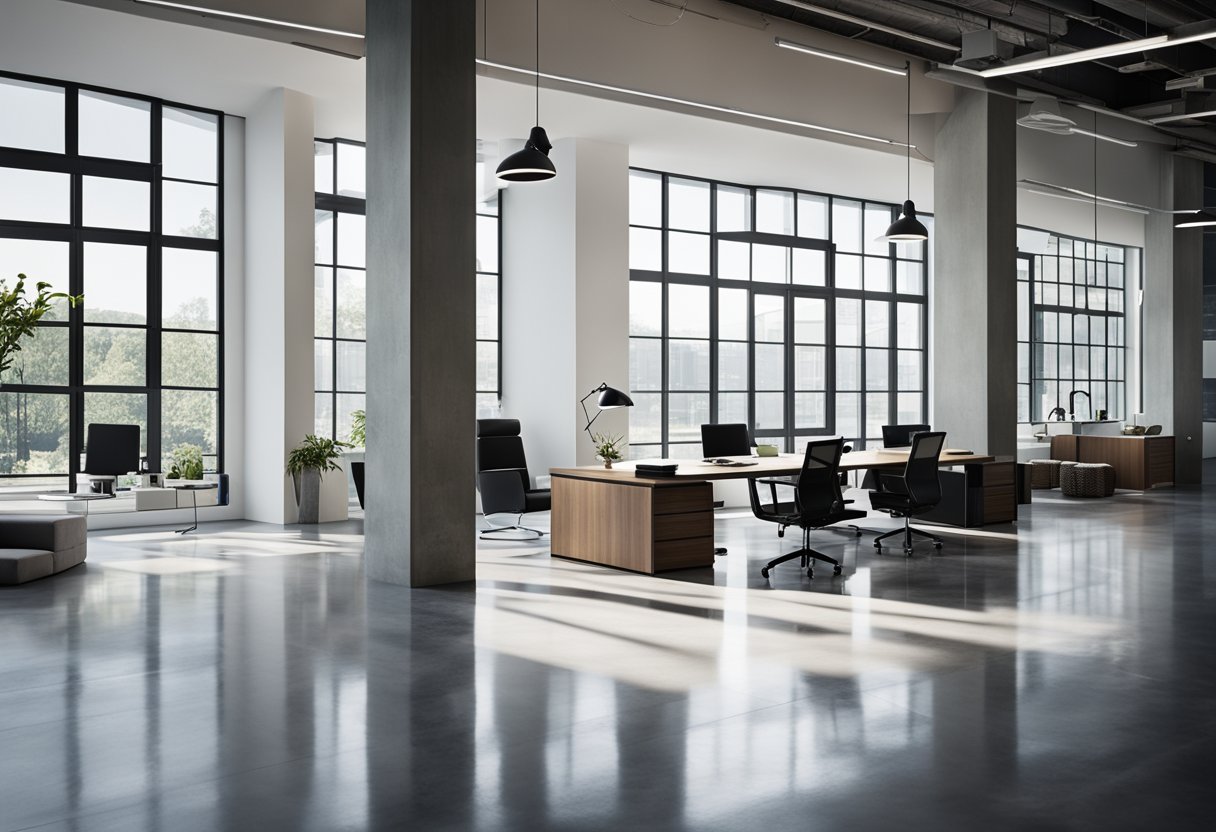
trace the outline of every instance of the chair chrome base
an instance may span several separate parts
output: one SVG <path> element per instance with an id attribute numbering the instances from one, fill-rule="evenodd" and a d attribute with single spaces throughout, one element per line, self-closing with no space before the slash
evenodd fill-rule
<path id="1" fill-rule="evenodd" d="M 904 555 L 910 558 L 913 553 L 912 534 L 929 539 L 933 542 L 935 549 L 940 550 L 943 544 L 942 540 L 935 535 L 910 527 L 910 516 L 904 516 L 905 524 L 903 528 L 890 531 L 875 538 L 873 546 L 881 552 L 883 548 L 881 541 L 890 537 L 901 534 L 904 538 Z"/>
<path id="2" fill-rule="evenodd" d="M 515 524 L 504 526 L 495 526 L 482 530 L 478 538 L 483 540 L 521 541 L 538 540 L 548 533 L 542 530 L 520 525 L 518 520 L 522 520 L 522 513 Z M 513 531 L 515 530 L 531 533 L 531 537 L 515 536 L 496 537 L 490 536 L 505 532 Z"/>
<path id="3" fill-rule="evenodd" d="M 761 570 L 761 576 L 767 579 L 771 570 L 779 564 L 798 558 L 800 562 L 800 568 L 806 568 L 808 578 L 814 579 L 813 565 L 816 560 L 831 564 L 833 568 L 833 575 L 842 575 L 842 567 L 839 561 L 809 547 L 809 540 L 811 529 L 804 530 L 802 548 L 793 552 L 785 554 L 767 563 Z M 842 532 L 846 529 L 837 529 Z"/>

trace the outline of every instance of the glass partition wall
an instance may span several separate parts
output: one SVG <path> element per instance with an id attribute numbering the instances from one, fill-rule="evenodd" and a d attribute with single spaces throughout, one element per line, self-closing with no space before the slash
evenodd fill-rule
<path id="1" fill-rule="evenodd" d="M 630 389 L 635 405 L 630 411 L 630 449 L 633 457 L 699 457 L 701 423 L 747 422 L 758 440 L 796 451 L 811 437 L 842 435 L 857 447 L 881 439 L 881 424 L 923 421 L 926 408 L 927 255 L 924 242 L 892 244 L 878 239 L 897 215 L 896 205 L 786 189 L 743 186 L 635 169 L 630 174 Z"/>
<path id="2" fill-rule="evenodd" d="M 89 422 L 139 424 L 142 454 L 154 469 L 166 470 L 173 447 L 187 443 L 201 447 L 207 470 L 223 470 L 223 327 L 222 272 L 223 141 L 221 113 L 77 84 L 0 74 L 0 267 L 0 274 L 12 287 L 18 273 L 86 298 L 84 305 L 72 310 L 62 301 L 43 321 L 35 338 L 27 340 L 0 388 L 0 489 L 33 490 L 74 488 Z"/>

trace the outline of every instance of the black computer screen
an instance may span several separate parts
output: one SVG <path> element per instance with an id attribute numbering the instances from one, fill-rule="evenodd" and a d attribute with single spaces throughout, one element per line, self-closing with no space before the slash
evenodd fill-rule
<path id="1" fill-rule="evenodd" d="M 84 473 L 98 475 L 110 475 L 117 476 L 138 470 L 140 453 L 140 427 L 136 425 L 108 424 L 90 424 L 87 431 L 86 446 L 86 459 Z"/>

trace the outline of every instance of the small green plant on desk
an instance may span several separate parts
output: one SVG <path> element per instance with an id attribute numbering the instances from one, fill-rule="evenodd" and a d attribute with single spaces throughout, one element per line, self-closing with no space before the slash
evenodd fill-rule
<path id="1" fill-rule="evenodd" d="M 611 468 L 614 461 L 622 460 L 622 454 L 617 445 L 624 439 L 621 435 L 614 436 L 597 434 L 592 437 L 596 447 L 596 456 L 604 461 L 604 468 Z"/>
<path id="2" fill-rule="evenodd" d="M 202 450 L 198 445 L 188 444 L 176 445 L 171 454 L 171 467 L 168 473 L 170 479 L 199 480 L 203 479 L 203 455 Z"/>

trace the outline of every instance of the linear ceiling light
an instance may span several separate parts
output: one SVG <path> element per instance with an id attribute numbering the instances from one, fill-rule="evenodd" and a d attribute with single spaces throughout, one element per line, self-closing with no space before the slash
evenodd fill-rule
<path id="1" fill-rule="evenodd" d="M 902 67 L 895 67 L 866 60 L 861 58 L 825 50 L 776 37 L 773 43 L 778 47 L 832 60 L 837 61 L 896 75 L 904 76 L 908 70 Z"/>
<path id="2" fill-rule="evenodd" d="M 761 121 L 852 138 L 895 147 L 916 147 L 899 141 L 845 130 L 727 107 L 688 100 L 674 97 L 547 73 L 537 73 L 531 70 L 476 58 L 476 64 L 490 68 L 530 76 L 536 76 L 557 82 L 655 101 L 661 101 L 703 111 L 744 117 Z"/>
<path id="3" fill-rule="evenodd" d="M 286 28 L 361 39 L 365 38 L 364 34 L 308 25 L 270 18 L 216 9 L 166 0 L 134 0 L 138 3 L 198 13 L 205 15 L 265 24 Z"/>
<path id="4" fill-rule="evenodd" d="M 978 75 L 987 78 L 1038 70 L 1146 51 L 1216 38 L 1216 27 L 1207 24 L 1203 30 L 1187 34 L 1169 34 L 1111 44 L 1093 48 L 1009 63 L 1004 65 L 977 71 Z"/>
<path id="5" fill-rule="evenodd" d="M 1216 226 L 1216 212 L 1207 209 L 1194 212 L 1191 216 L 1182 219 L 1175 224 L 1175 228 L 1186 228 Z"/>
<path id="6" fill-rule="evenodd" d="M 1147 120 L 1153 124 L 1160 124 L 1184 120 L 1195 119 L 1216 116 L 1216 109 L 1206 111 L 1190 113 L 1176 114 L 1160 117 L 1155 117 Z"/>
<path id="7" fill-rule="evenodd" d="M 901 30 L 881 23 L 820 6 L 801 0 L 776 0 L 782 4 L 835 19 L 855 24 L 868 30 L 874 30 L 915 42 L 928 45 L 951 52 L 961 52 L 961 47 L 959 46 Z"/>

